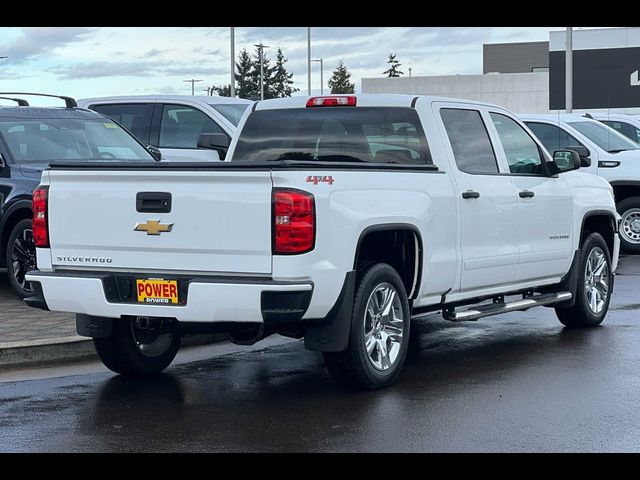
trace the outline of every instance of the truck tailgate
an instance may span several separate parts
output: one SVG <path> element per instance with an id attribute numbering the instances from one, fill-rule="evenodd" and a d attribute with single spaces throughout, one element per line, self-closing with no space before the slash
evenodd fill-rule
<path id="1" fill-rule="evenodd" d="M 49 228 L 53 268 L 134 271 L 232 273 L 271 274 L 271 176 L 269 171 L 169 170 L 81 170 L 54 170 L 49 171 Z M 168 213 L 138 213 L 137 196 L 143 192 L 151 193 L 152 203 L 142 210 L 159 210 L 153 207 L 154 194 L 171 194 L 171 207 Z"/>

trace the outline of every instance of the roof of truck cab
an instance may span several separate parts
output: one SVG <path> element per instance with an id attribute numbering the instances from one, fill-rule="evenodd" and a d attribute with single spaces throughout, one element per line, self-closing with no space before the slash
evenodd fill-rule
<path id="1" fill-rule="evenodd" d="M 584 116 L 584 114 L 574 113 L 566 114 L 568 113 L 554 113 L 552 114 L 519 114 L 518 117 L 520 120 L 527 121 L 533 121 L 537 120 L 549 122 L 553 123 L 562 122 L 589 121 L 598 121 Z"/>
<path id="2" fill-rule="evenodd" d="M 0 119 L 24 120 L 35 119 L 78 119 L 91 120 L 104 117 L 100 114 L 96 112 L 82 108 L 46 107 L 16 106 L 0 106 Z"/>
<path id="3" fill-rule="evenodd" d="M 355 96 L 357 100 L 357 107 L 367 106 L 394 107 L 411 107 L 415 98 L 425 99 L 430 103 L 438 101 L 441 102 L 451 102 L 487 106 L 498 108 L 502 108 L 497 105 L 488 103 L 465 99 L 420 95 L 392 94 L 356 94 L 352 95 L 316 95 L 308 96 L 304 95 L 291 97 L 265 100 L 257 102 L 256 110 L 278 109 L 291 108 L 306 108 L 307 101 L 311 98 L 338 96 Z"/>
<path id="4" fill-rule="evenodd" d="M 77 104 L 87 104 L 97 102 L 111 102 L 115 101 L 134 102 L 146 101 L 149 102 L 157 102 L 186 101 L 210 104 L 249 104 L 254 102 L 245 99 L 216 96 L 196 95 L 197 96 L 185 95 L 129 95 L 125 96 L 112 96 L 89 98 L 79 99 Z"/>

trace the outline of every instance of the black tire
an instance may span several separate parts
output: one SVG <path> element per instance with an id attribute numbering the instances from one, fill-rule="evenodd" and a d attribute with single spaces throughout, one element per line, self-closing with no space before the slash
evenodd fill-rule
<path id="1" fill-rule="evenodd" d="M 575 303 L 573 307 L 565 308 L 555 308 L 556 314 L 561 323 L 566 326 L 576 328 L 593 327 L 601 324 L 605 317 L 609 306 L 613 285 L 613 276 L 611 272 L 611 260 L 608 248 L 602 236 L 598 233 L 591 233 L 585 239 L 578 253 L 578 280 Z M 591 297 L 587 294 L 588 285 L 587 270 L 587 261 L 594 251 L 603 253 L 606 264 L 603 271 L 607 275 L 606 282 L 608 286 L 601 310 L 594 312 L 593 308 L 589 305 Z"/>
<path id="2" fill-rule="evenodd" d="M 616 205 L 618 213 L 623 217 L 620 226 L 620 231 L 621 249 L 627 253 L 640 253 L 640 231 L 638 231 L 638 222 L 634 225 L 630 225 L 628 221 L 630 215 L 639 219 L 640 219 L 640 196 L 626 198 Z"/>
<path id="3" fill-rule="evenodd" d="M 390 265 L 383 263 L 367 265 L 358 275 L 348 346 L 346 350 L 341 352 L 323 352 L 324 361 L 329 373 L 338 383 L 352 388 L 372 390 L 386 387 L 392 384 L 397 378 L 403 366 L 407 353 L 410 331 L 410 310 L 404 285 L 398 273 Z M 366 325 L 371 316 L 367 316 L 367 306 L 373 293 L 379 288 L 389 288 L 384 285 L 390 285 L 397 295 L 392 302 L 392 307 L 395 312 L 402 311 L 402 330 L 398 348 L 391 349 L 387 345 L 393 345 L 392 337 L 398 339 L 396 334 L 382 340 L 374 340 L 375 345 L 372 350 L 372 354 L 376 351 L 382 365 L 383 362 L 379 344 L 384 344 L 390 359 L 393 351 L 397 352 L 394 361 L 383 371 L 374 366 L 374 362 L 367 353 L 365 335 Z M 380 327 L 385 335 L 388 327 Z M 383 323 L 378 321 L 378 325 Z"/>
<path id="4" fill-rule="evenodd" d="M 18 222 L 13 228 L 9 236 L 6 247 L 5 256 L 5 263 L 10 284 L 15 293 L 21 298 L 25 298 L 29 296 L 33 295 L 33 289 L 30 283 L 25 281 L 24 276 L 28 271 L 36 269 L 36 252 L 35 245 L 33 241 L 32 222 L 30 219 L 25 219 Z"/>
<path id="5" fill-rule="evenodd" d="M 112 320 L 112 333 L 110 337 L 104 338 L 94 338 L 94 346 L 99 357 L 105 366 L 114 372 L 125 375 L 138 376 L 157 374 L 166 369 L 174 359 L 180 347 L 181 341 L 181 336 L 176 334 L 165 334 L 161 339 L 159 335 L 138 330 L 135 326 L 135 318 L 125 318 Z M 161 350 L 152 354 L 144 353 L 137 342 L 141 341 L 151 346 L 154 339 L 162 341 Z"/>

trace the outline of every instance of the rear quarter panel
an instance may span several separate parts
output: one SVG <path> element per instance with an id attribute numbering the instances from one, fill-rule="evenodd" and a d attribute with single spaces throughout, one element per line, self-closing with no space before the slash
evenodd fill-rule
<path id="1" fill-rule="evenodd" d="M 273 279 L 312 279 L 315 285 L 313 297 L 305 318 L 319 318 L 325 315 L 337 299 L 348 271 L 353 271 L 359 237 L 368 227 L 392 224 L 408 224 L 418 228 L 422 237 L 424 269 L 418 297 L 446 291 L 453 285 L 456 274 L 457 214 L 452 201 L 453 189 L 449 176 L 442 172 L 369 170 L 365 167 L 356 171 L 339 170 L 295 171 L 277 170 L 272 173 L 273 187 L 293 187 L 312 193 L 316 203 L 316 243 L 313 251 L 302 255 L 273 257 Z M 333 184 L 323 182 L 316 185 L 306 180 L 309 175 L 332 176 Z"/>

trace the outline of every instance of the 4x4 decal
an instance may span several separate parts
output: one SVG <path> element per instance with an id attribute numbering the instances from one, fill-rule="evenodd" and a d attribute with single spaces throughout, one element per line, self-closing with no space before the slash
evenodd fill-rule
<path id="1" fill-rule="evenodd" d="M 331 186 L 334 182 L 334 180 L 332 176 L 313 176 L 309 175 L 311 176 L 307 176 L 306 182 L 309 183 L 314 183 L 312 184 L 316 185 L 319 183 L 327 183 Z"/>

